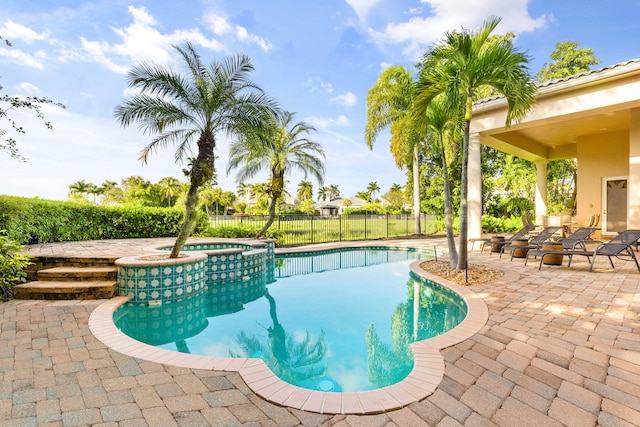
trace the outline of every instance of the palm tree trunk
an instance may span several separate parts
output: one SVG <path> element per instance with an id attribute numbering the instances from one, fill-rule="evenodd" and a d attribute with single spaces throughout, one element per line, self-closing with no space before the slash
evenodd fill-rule
<path id="1" fill-rule="evenodd" d="M 413 164 L 412 168 L 413 176 L 413 196 L 414 204 L 413 208 L 414 214 L 415 219 L 414 234 L 418 235 L 422 234 L 421 232 L 420 209 L 421 205 L 420 200 L 420 174 L 419 155 L 419 151 L 418 144 L 415 144 L 413 152 Z"/>
<path id="2" fill-rule="evenodd" d="M 170 258 L 177 258 L 182 248 L 191 234 L 197 219 L 198 188 L 192 181 L 185 203 L 185 214 L 183 223 L 171 252 Z"/>
<path id="3" fill-rule="evenodd" d="M 444 183 L 445 218 L 445 223 L 447 242 L 449 254 L 450 265 L 453 270 L 457 267 L 458 257 L 453 230 L 453 217 L 451 199 L 449 177 L 445 149 L 441 140 L 441 152 Z"/>
<path id="4" fill-rule="evenodd" d="M 272 194 L 272 198 L 270 202 L 269 211 L 269 216 L 267 221 L 263 227 L 256 236 L 256 238 L 260 238 L 264 237 L 266 232 L 274 221 L 277 202 L 281 194 L 276 194 L 280 192 L 274 190 Z"/>
<path id="5" fill-rule="evenodd" d="M 470 129 L 471 115 L 470 111 L 471 107 L 471 96 L 468 99 L 468 110 L 465 119 L 465 123 L 462 153 L 461 188 L 460 201 L 460 219 L 459 242 L 459 249 L 460 249 L 457 267 L 458 270 L 466 269 L 468 264 L 468 152 Z"/>

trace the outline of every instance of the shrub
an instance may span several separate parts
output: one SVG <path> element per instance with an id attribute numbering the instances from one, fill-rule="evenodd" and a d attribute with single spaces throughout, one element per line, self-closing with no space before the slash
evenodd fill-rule
<path id="1" fill-rule="evenodd" d="M 5 230 L 0 230 L 0 302 L 12 298 L 13 294 L 12 290 L 13 286 L 26 281 L 26 273 L 24 270 L 30 263 L 30 257 L 20 253 L 23 248 L 15 241 L 9 239 Z"/>
<path id="2" fill-rule="evenodd" d="M 258 225 L 241 225 L 210 227 L 199 234 L 204 237 L 231 238 L 255 238 L 262 227 Z M 266 233 L 266 237 L 276 239 L 276 245 L 279 246 L 283 245 L 284 232 L 270 228 Z"/>
<path id="3" fill-rule="evenodd" d="M 104 207 L 84 203 L 55 201 L 5 196 L 0 196 L 0 229 L 6 229 L 9 238 L 21 244 L 49 243 L 53 242 L 152 237 L 171 237 L 177 235 L 183 219 L 183 210 L 178 208 L 170 208 L 127 206 Z M 198 220 L 194 233 L 205 229 L 208 221 L 204 212 Z"/>

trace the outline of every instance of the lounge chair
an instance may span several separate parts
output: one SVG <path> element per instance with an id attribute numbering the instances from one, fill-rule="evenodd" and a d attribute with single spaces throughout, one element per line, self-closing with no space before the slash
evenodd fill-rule
<path id="1" fill-rule="evenodd" d="M 510 250 L 511 256 L 511 260 L 513 259 L 515 250 L 523 250 L 539 249 L 545 241 L 549 240 L 562 227 L 558 226 L 548 226 L 543 229 L 536 235 L 529 239 L 526 245 L 514 245 L 513 240 L 508 244 L 504 245 L 501 249 L 500 253 L 500 257 L 502 257 L 502 254 Z"/>
<path id="2" fill-rule="evenodd" d="M 637 243 L 640 238 L 640 230 L 626 230 L 621 232 L 610 241 L 601 243 L 592 251 L 583 249 L 565 250 L 542 250 L 540 249 L 529 251 L 528 256 L 540 257 L 540 261 L 539 270 L 540 270 L 545 257 L 554 254 L 568 256 L 569 260 L 568 267 L 570 267 L 574 255 L 585 256 L 589 259 L 590 263 L 589 271 L 592 271 L 595 261 L 598 255 L 603 255 L 607 256 L 612 268 L 615 268 L 612 259 L 614 257 L 621 259 L 628 258 L 634 261 L 639 272 L 640 272 L 640 265 L 632 248 Z M 591 242 L 599 242 L 595 240 Z"/>
<path id="3" fill-rule="evenodd" d="M 491 244 L 496 243 L 502 245 L 509 243 L 513 239 L 521 239 L 526 237 L 535 227 L 533 224 L 526 224 L 519 230 L 515 233 L 508 235 L 504 236 L 505 238 L 504 242 L 491 242 L 491 238 L 479 238 L 469 239 L 469 242 L 472 242 L 472 247 L 471 249 L 472 251 L 476 242 L 481 242 L 481 254 L 483 251 L 485 246 L 491 246 Z"/>

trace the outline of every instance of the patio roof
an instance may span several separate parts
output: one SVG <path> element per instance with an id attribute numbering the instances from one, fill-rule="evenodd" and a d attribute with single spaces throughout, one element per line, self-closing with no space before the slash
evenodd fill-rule
<path id="1" fill-rule="evenodd" d="M 540 85 L 536 96 L 537 102 L 527 116 L 521 122 L 513 124 L 509 129 L 504 126 L 507 108 L 506 98 L 502 97 L 489 98 L 478 101 L 474 106 L 474 115 L 471 125 L 471 131 L 477 135 L 483 144 L 531 161 L 552 160 L 576 157 L 576 143 L 580 137 L 621 131 L 628 132 L 630 127 L 630 109 L 640 107 L 640 59 L 633 59 L 625 62 L 564 78 L 548 81 Z"/>

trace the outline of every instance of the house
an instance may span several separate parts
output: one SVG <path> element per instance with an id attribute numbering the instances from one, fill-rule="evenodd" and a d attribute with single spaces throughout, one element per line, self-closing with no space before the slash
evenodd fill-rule
<path id="1" fill-rule="evenodd" d="M 537 184 L 535 205 L 536 224 L 544 224 L 547 216 L 546 173 L 547 163 L 552 160 L 576 158 L 578 166 L 576 223 L 585 224 L 592 214 L 601 214 L 601 237 L 613 236 L 619 231 L 630 228 L 640 229 L 640 58 L 599 69 L 547 82 L 539 86 L 536 97 L 537 101 L 525 118 L 509 127 L 505 127 L 507 107 L 504 97 L 495 97 L 482 100 L 474 105 L 471 132 L 469 159 L 469 238 L 480 237 L 482 205 L 481 195 L 480 144 L 532 161 L 537 168 Z"/>
<path id="2" fill-rule="evenodd" d="M 314 206 L 316 210 L 322 215 L 341 215 L 345 209 L 361 209 L 367 202 L 367 201 L 357 197 L 336 197 L 326 201 L 319 201 Z M 348 200 L 348 202 L 344 203 Z"/>

